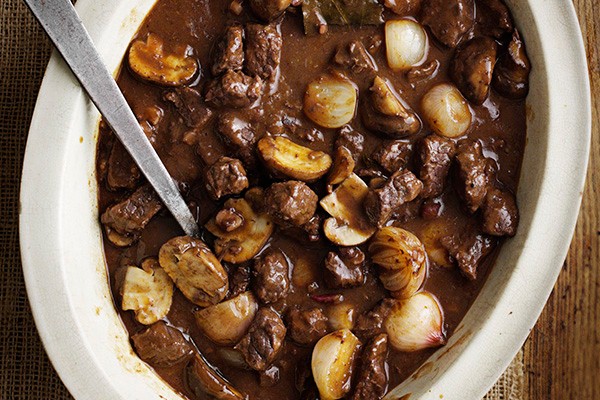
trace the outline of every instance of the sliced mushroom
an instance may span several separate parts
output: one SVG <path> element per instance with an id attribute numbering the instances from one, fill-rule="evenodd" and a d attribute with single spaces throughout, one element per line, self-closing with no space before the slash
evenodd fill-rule
<path id="1" fill-rule="evenodd" d="M 357 90 L 354 84 L 342 75 L 324 75 L 315 80 L 308 85 L 304 100 L 304 112 L 311 120 L 320 125 L 327 128 L 339 128 L 349 123 L 354 117 L 356 109 L 357 97 Z"/>
<path id="2" fill-rule="evenodd" d="M 366 242 L 375 232 L 376 228 L 370 224 L 362 205 L 363 201 L 369 190 L 364 181 L 353 172 L 349 177 L 340 184 L 332 193 L 325 197 L 320 201 L 321 207 L 333 217 L 328 219 L 324 222 L 324 232 L 327 238 L 332 242 L 341 246 L 353 246 Z"/>
<path id="3" fill-rule="evenodd" d="M 336 185 L 341 183 L 351 175 L 353 171 L 355 166 L 355 162 L 352 154 L 349 149 L 343 146 L 338 146 L 336 149 L 333 160 L 333 164 L 329 173 L 327 180 L 328 185 Z"/>
<path id="4" fill-rule="evenodd" d="M 474 104 L 481 105 L 487 99 L 492 79 L 492 76 L 496 62 L 497 45 L 493 38 L 482 36 L 470 40 L 458 47 L 451 64 L 449 73 L 452 79 L 465 97 Z"/>
<path id="5" fill-rule="evenodd" d="M 166 54 L 163 48 L 164 44 L 161 38 L 154 34 L 149 34 L 146 41 L 141 40 L 137 40 L 131 45 L 128 56 L 129 66 L 140 77 L 151 82 L 166 86 L 180 86 L 190 83 L 198 71 L 198 65 L 195 59 L 190 56 L 188 48 L 182 49 L 176 54 Z"/>
<path id="6" fill-rule="evenodd" d="M 318 341 L 313 350 L 311 364 L 313 377 L 320 394 L 322 400 L 334 400 L 342 398 L 350 391 L 354 360 L 360 346 L 360 341 L 349 329 L 341 329 L 325 336 Z"/>
<path id="7" fill-rule="evenodd" d="M 416 114 L 405 106 L 387 82 L 378 76 L 374 79 L 373 84 L 369 90 L 368 99 L 362 108 L 362 120 L 366 127 L 371 130 L 382 133 L 393 138 L 399 138 L 418 133 L 421 128 L 421 122 Z"/>
<path id="8" fill-rule="evenodd" d="M 233 298 L 215 305 L 195 312 L 194 315 L 197 324 L 200 328 L 213 342 L 223 345 L 232 345 L 238 342 L 247 331 L 258 309 L 258 305 L 252 293 L 253 292 L 245 292 Z"/>
<path id="9" fill-rule="evenodd" d="M 232 209 L 234 212 L 242 217 L 242 222 L 237 229 L 227 231 L 222 229 L 216 222 L 215 218 L 210 219 L 205 226 L 208 231 L 217 237 L 214 243 L 214 247 L 217 254 L 224 260 L 235 264 L 250 260 L 261 250 L 273 232 L 274 225 L 268 214 L 255 211 L 247 200 L 239 198 L 240 199 L 229 199 L 224 204 L 224 209 Z"/>
<path id="10" fill-rule="evenodd" d="M 188 384 L 193 393 L 199 398 L 206 398 L 206 395 L 217 400 L 246 400 L 248 397 L 236 389 L 199 354 L 196 354 L 188 366 L 186 372 L 186 376 Z"/>
<path id="11" fill-rule="evenodd" d="M 228 289 L 228 276 L 220 263 L 205 243 L 199 239 L 186 236 L 172 238 L 161 247 L 159 253 L 159 261 L 161 266 L 169 275 L 181 292 L 194 304 L 205 307 L 219 303 L 226 296 Z"/>
<path id="12" fill-rule="evenodd" d="M 173 290 L 173 282 L 166 272 L 161 268 L 156 259 L 147 259 L 142 262 L 141 268 L 134 266 L 127 266 L 121 288 L 122 300 L 121 305 L 123 310 L 133 310 L 137 321 L 145 325 L 150 325 L 164 318 L 168 313 L 172 304 Z"/>
<path id="13" fill-rule="evenodd" d="M 267 136 L 261 139 L 258 143 L 258 148 L 259 154 L 266 166 L 274 172 L 299 180 L 307 182 L 311 182 L 317 180 L 327 173 L 332 163 L 332 159 L 328 154 L 299 145 L 286 138 L 280 136 L 274 137 Z"/>

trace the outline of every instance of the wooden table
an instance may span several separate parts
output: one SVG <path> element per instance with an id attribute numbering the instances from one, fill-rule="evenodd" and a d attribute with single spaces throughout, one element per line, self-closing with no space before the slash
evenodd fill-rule
<path id="1" fill-rule="evenodd" d="M 515 366 L 523 368 L 524 399 L 543 400 L 600 400 L 600 203 L 600 4 L 599 0 L 574 0 L 587 50 L 593 100 L 593 126 L 591 156 L 580 216 L 568 256 L 553 292 L 539 320 L 521 351 L 511 366 L 514 372 Z M 505 396 L 506 399 L 515 397 Z"/>

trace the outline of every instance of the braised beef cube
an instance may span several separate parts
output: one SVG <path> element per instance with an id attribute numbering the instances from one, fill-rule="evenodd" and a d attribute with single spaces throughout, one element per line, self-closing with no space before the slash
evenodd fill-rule
<path id="1" fill-rule="evenodd" d="M 150 220 L 161 210 L 163 206 L 160 200 L 152 188 L 148 185 L 144 185 L 138 189 L 126 199 L 121 202 L 111 206 L 106 209 L 101 218 L 102 224 L 108 229 L 113 230 L 122 235 L 134 235 L 143 230 Z"/>
<path id="2" fill-rule="evenodd" d="M 292 0 L 250 0 L 250 5 L 253 11 L 257 16 L 266 21 L 272 21 L 276 19 L 292 4 Z"/>
<path id="3" fill-rule="evenodd" d="M 388 221 L 396 210 L 405 203 L 410 202 L 416 198 L 422 190 L 423 186 L 422 182 L 411 172 L 407 170 L 400 170 L 395 173 L 379 187 L 370 189 L 364 201 L 364 206 L 368 217 L 371 222 L 379 227 L 383 227 Z"/>
<path id="4" fill-rule="evenodd" d="M 519 221 L 519 214 L 514 195 L 507 191 L 493 188 L 488 191 L 483 207 L 482 220 L 483 231 L 488 234 L 495 236 L 515 236 Z"/>
<path id="5" fill-rule="evenodd" d="M 359 286 L 364 283 L 364 276 L 363 269 L 365 262 L 365 254 L 357 247 L 350 247 L 348 248 L 340 248 L 339 253 L 329 252 L 325 260 L 325 281 L 330 288 L 346 288 Z"/>
<path id="6" fill-rule="evenodd" d="M 483 154 L 481 143 L 476 141 L 466 141 L 459 145 L 456 156 L 456 160 L 458 168 L 458 192 L 465 204 L 469 212 L 473 213 L 477 211 L 483 203 L 488 190 L 495 173 L 495 169 L 494 160 L 485 158 Z"/>
<path id="7" fill-rule="evenodd" d="M 386 173 L 392 174 L 400 169 L 405 168 L 409 162 L 412 155 L 413 147 L 410 142 L 399 140 L 385 142 L 376 149 L 372 155 L 371 158 L 376 162 L 384 169 Z"/>
<path id="8" fill-rule="evenodd" d="M 436 197 L 442 194 L 445 188 L 453 157 L 456 151 L 454 143 L 451 140 L 432 134 L 421 140 L 418 147 L 418 159 L 420 167 L 419 172 L 419 177 L 423 184 L 423 189 L 420 195 L 424 198 Z"/>
<path id="9" fill-rule="evenodd" d="M 186 340 L 182 333 L 177 329 L 168 325 L 162 321 L 158 321 L 141 332 L 134 334 L 131 338 L 136 352 L 141 359 L 155 367 L 168 367 L 190 358 L 194 351 L 192 344 Z"/>
<path id="10" fill-rule="evenodd" d="M 425 25 L 429 27 L 432 33 L 438 41 L 447 46 L 453 48 L 458 45 L 467 32 L 471 30 L 474 24 L 475 12 L 475 8 L 473 0 L 428 0 L 422 4 L 421 18 L 421 22 Z"/>
<path id="11" fill-rule="evenodd" d="M 496 42 L 492 38 L 484 36 L 480 36 L 466 42 L 458 47 L 452 60 L 449 72 L 450 76 L 458 88 L 465 97 L 475 105 L 481 105 L 486 100 L 488 96 L 495 64 L 496 60 L 497 47 Z"/>
<path id="12" fill-rule="evenodd" d="M 242 26 L 238 25 L 234 25 L 227 28 L 224 37 L 218 45 L 216 50 L 215 59 L 212 68 L 212 73 L 215 77 L 228 70 L 239 71 L 243 68 L 244 58 L 244 46 L 243 42 L 244 38 L 244 30 Z"/>
<path id="13" fill-rule="evenodd" d="M 113 145 L 108 159 L 107 170 L 107 181 L 109 188 L 113 190 L 124 189 L 131 189 L 135 188 L 140 179 L 141 175 L 140 171 L 137 165 L 125 148 L 120 142 L 116 141 Z"/>
<path id="14" fill-rule="evenodd" d="M 511 41 L 508 45 L 504 53 L 500 56 L 495 68 L 493 78 L 493 88 L 503 96 L 514 99 L 521 99 L 527 96 L 529 89 L 529 74 L 531 69 L 531 65 L 527 55 L 524 43 L 523 43 L 517 30 L 515 28 Z"/>
<path id="15" fill-rule="evenodd" d="M 487 255 L 492 251 L 496 244 L 494 239 L 485 235 L 470 233 L 466 233 L 461 235 L 444 237 L 440 241 L 442 245 L 448 252 L 451 257 L 456 263 L 463 274 L 471 280 L 477 279 L 477 270 Z"/>
<path id="16" fill-rule="evenodd" d="M 315 214 L 309 221 L 301 226 L 301 229 L 306 232 L 308 236 L 308 240 L 312 242 L 320 240 L 320 233 L 322 222 L 322 218 L 319 214 Z"/>
<path id="17" fill-rule="evenodd" d="M 250 106 L 261 96 L 263 83 L 261 77 L 251 77 L 246 75 L 242 72 L 227 70 L 223 75 L 208 82 L 206 86 L 205 101 L 210 105 L 216 107 L 221 107 L 244 108 Z"/>
<path id="18" fill-rule="evenodd" d="M 441 63 L 437 60 L 433 60 L 424 64 L 411 68 L 406 74 L 407 80 L 414 85 L 428 80 L 436 76 Z"/>
<path id="19" fill-rule="evenodd" d="M 213 113 L 204 103 L 200 94 L 197 90 L 187 87 L 182 87 L 171 91 L 166 92 L 163 96 L 164 100 L 173 104 L 186 125 L 191 128 L 201 128 L 205 126 L 212 117 Z"/>
<path id="20" fill-rule="evenodd" d="M 319 339 L 327 334 L 328 320 L 320 308 L 315 308 L 307 310 L 301 310 L 293 307 L 288 314 L 287 319 L 290 337 L 297 343 L 303 345 L 311 345 L 317 342 Z"/>
<path id="21" fill-rule="evenodd" d="M 301 226 L 307 223 L 313 216 L 317 207 L 318 196 L 303 182 L 297 181 L 287 181 L 273 184 L 265 191 L 265 207 L 267 211 L 279 225 L 286 227 L 289 226 Z"/>
<path id="22" fill-rule="evenodd" d="M 388 335 L 384 333 L 376 336 L 368 342 L 362 351 L 360 366 L 356 387 L 351 399 L 354 400 L 362 400 L 366 399 L 375 400 L 380 400 L 386 394 L 388 383 L 387 365 L 388 345 Z"/>
<path id="23" fill-rule="evenodd" d="M 509 10 L 502 0 L 476 0 L 477 20 L 478 27 L 483 34 L 499 39 L 507 33 L 513 32 L 513 23 L 510 11 Z"/>
<path id="24" fill-rule="evenodd" d="M 229 280 L 229 289 L 228 298 L 233 298 L 249 290 L 250 283 L 251 279 L 251 272 L 249 266 L 245 265 L 239 265 L 235 270 Z"/>
<path id="25" fill-rule="evenodd" d="M 365 313 L 359 314 L 353 331 L 360 337 L 364 339 L 368 339 L 385 332 L 385 329 L 383 325 L 385 320 L 389 314 L 396 300 L 386 298 L 379 303 L 371 310 Z"/>
<path id="26" fill-rule="evenodd" d="M 373 59 L 361 41 L 357 40 L 354 40 L 347 44 L 343 44 L 338 47 L 333 59 L 335 63 L 350 70 L 354 73 L 359 74 L 365 71 L 376 71 L 377 68 Z"/>
<path id="27" fill-rule="evenodd" d="M 259 371 L 265 371 L 275 359 L 282 347 L 287 330 L 279 315 L 274 311 L 269 308 L 261 308 L 257 313 L 247 333 L 235 347 L 238 350 L 242 353 L 247 364 L 253 369 Z"/>
<path id="28" fill-rule="evenodd" d="M 274 302 L 283 298 L 287 295 L 290 287 L 289 274 L 289 265 L 286 257 L 281 250 L 272 248 L 265 250 L 260 257 L 254 261 L 253 272 L 254 279 L 253 284 L 254 290 L 257 296 L 262 302 L 266 304 Z"/>
<path id="29" fill-rule="evenodd" d="M 206 189 L 213 199 L 217 200 L 224 196 L 228 195 L 239 194 L 248 187 L 248 181 L 245 170 L 240 160 L 223 156 L 207 170 L 206 177 Z"/>
<path id="30" fill-rule="evenodd" d="M 235 113 L 227 112 L 220 113 L 217 119 L 216 129 L 226 143 L 231 147 L 238 150 L 251 146 L 255 143 L 256 139 L 254 131 L 249 123 L 239 117 Z"/>
<path id="31" fill-rule="evenodd" d="M 353 130 L 348 124 L 340 129 L 338 136 L 335 143 L 335 147 L 346 147 L 352 154 L 356 162 L 360 156 L 363 150 L 364 146 L 364 137 L 360 132 Z"/>
<path id="32" fill-rule="evenodd" d="M 271 25 L 248 24 L 246 30 L 246 69 L 249 74 L 267 80 L 274 75 L 280 63 L 282 43 L 283 43 L 281 34 L 275 26 Z"/>

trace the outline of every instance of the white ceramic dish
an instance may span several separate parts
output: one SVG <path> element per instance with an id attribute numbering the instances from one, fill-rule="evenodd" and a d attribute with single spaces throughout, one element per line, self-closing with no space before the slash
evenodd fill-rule
<path id="1" fill-rule="evenodd" d="M 528 105 L 528 138 L 518 196 L 522 217 L 518 235 L 504 246 L 499 258 L 480 295 L 447 345 L 439 350 L 420 370 L 387 397 L 398 398 L 410 393 L 410 399 L 480 399 L 510 362 L 526 338 L 547 300 L 566 255 L 577 217 L 587 164 L 591 129 L 589 85 L 585 55 L 578 23 L 570 0 L 509 1 L 516 21 L 526 41 L 533 67 Z M 22 181 L 20 226 L 22 259 L 28 294 L 37 326 L 53 365 L 75 398 L 96 400 L 179 399 L 132 351 L 126 332 L 115 311 L 107 283 L 98 219 L 94 168 L 97 124 L 99 116 L 61 60 L 55 53 L 48 66 L 33 118 L 25 156 Z M 110 69 L 116 70 L 131 38 L 155 0 L 79 0 L 77 9 Z"/>

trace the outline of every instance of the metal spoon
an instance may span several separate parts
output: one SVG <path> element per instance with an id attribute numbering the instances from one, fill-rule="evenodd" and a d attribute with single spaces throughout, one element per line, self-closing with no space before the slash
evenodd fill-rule
<path id="1" fill-rule="evenodd" d="M 112 76 L 105 66 L 80 18 L 69 0 L 24 0 L 27 4 L 91 99 L 124 146 L 135 161 L 140 169 L 187 235 L 199 236 L 199 228 L 176 185 L 144 133 Z"/>

